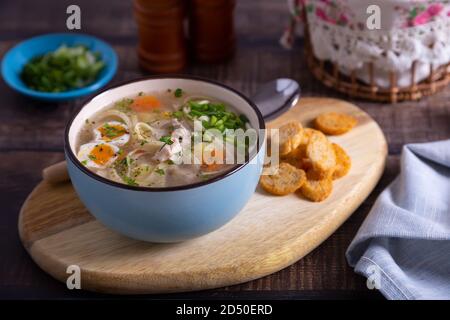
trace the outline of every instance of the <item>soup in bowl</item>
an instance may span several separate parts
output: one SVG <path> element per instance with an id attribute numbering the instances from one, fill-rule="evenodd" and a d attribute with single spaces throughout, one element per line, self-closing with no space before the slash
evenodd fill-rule
<path id="1" fill-rule="evenodd" d="M 69 173 L 74 187 L 81 200 L 92 214 L 105 225 L 118 232 L 137 239 L 154 242 L 176 242 L 200 236 L 219 228 L 230 220 L 244 207 L 256 188 L 263 163 L 265 150 L 264 121 L 257 107 L 247 98 L 235 90 L 216 82 L 198 78 L 177 76 L 173 77 L 156 77 L 133 81 L 104 91 L 86 103 L 68 124 L 65 136 L 65 150 Z"/>

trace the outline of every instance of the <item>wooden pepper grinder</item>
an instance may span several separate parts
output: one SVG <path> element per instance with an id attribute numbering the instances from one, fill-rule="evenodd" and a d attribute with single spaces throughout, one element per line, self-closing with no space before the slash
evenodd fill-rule
<path id="1" fill-rule="evenodd" d="M 138 50 L 139 62 L 142 67 L 150 72 L 163 73 L 179 72 L 185 67 L 187 59 L 186 39 L 183 27 L 184 23 L 185 11 L 184 0 L 134 0 L 134 11 L 139 33 L 139 43 Z"/>
<path id="2" fill-rule="evenodd" d="M 189 32 L 193 54 L 195 58 L 199 61 L 211 63 L 224 61 L 234 53 L 235 47 L 235 42 L 234 21 L 233 16 L 235 5 L 235 0 L 190 0 Z"/>

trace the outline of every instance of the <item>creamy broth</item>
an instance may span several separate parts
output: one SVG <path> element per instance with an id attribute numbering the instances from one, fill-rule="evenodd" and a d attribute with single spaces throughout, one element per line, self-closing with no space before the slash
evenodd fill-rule
<path id="1" fill-rule="evenodd" d="M 229 151 L 231 147 L 236 151 L 237 140 L 230 132 L 240 129 L 246 130 L 250 127 L 247 118 L 237 112 L 230 106 L 208 96 L 187 93 L 179 88 L 156 92 L 141 92 L 136 95 L 124 98 L 111 104 L 86 120 L 77 137 L 76 150 L 78 160 L 90 170 L 103 177 L 114 181 L 134 186 L 151 187 L 170 187 L 190 184 L 210 179 L 236 166 L 236 162 L 224 160 L 231 154 L 234 160 L 236 155 Z M 220 136 L 225 137 L 222 148 L 207 152 Z M 208 133 L 213 128 L 217 134 L 217 138 Z M 206 154 L 210 155 L 208 159 L 204 159 Z M 201 129 L 196 132 L 193 127 Z"/>

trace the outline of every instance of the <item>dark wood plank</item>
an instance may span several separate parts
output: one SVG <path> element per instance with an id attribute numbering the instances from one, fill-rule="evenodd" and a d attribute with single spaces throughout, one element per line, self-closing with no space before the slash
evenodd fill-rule
<path id="1" fill-rule="evenodd" d="M 0 5 L 0 13 L 2 17 L 0 40 L 18 39 L 49 32 L 67 32 L 66 25 L 66 8 L 75 2 L 69 0 L 41 0 L 37 2 L 22 0 L 2 1 Z M 130 43 L 137 41 L 137 27 L 133 19 L 132 1 L 111 0 L 106 5 L 104 0 L 79 0 L 75 3 L 81 8 L 81 32 Z M 275 41 L 275 46 L 281 32 L 284 28 L 289 15 L 286 2 L 277 0 L 237 0 L 235 23 L 237 31 L 245 37 L 250 39 L 247 45 L 252 45 L 256 42 L 270 42 Z M 261 14 L 267 12 L 271 14 Z"/>
<path id="2" fill-rule="evenodd" d="M 80 6 L 81 12 L 81 32 L 85 32 L 93 35 L 110 34 L 116 37 L 127 37 L 136 34 L 136 25 L 133 23 L 123 23 L 132 19 L 132 1 L 111 1 L 107 3 L 100 0 L 83 0 L 74 2 L 67 0 L 44 0 L 36 1 L 17 0 L 13 1 L 2 1 L 0 4 L 0 12 L 2 16 L 2 31 L 0 39 L 13 39 L 21 37 L 28 37 L 44 33 L 53 32 L 67 32 L 66 23 L 67 16 L 66 9 L 70 4 L 76 4 Z"/>

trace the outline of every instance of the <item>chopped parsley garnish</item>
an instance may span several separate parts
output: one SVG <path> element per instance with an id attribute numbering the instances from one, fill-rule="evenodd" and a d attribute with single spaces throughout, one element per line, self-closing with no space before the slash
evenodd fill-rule
<path id="1" fill-rule="evenodd" d="M 163 169 L 159 168 L 158 168 L 154 171 L 157 173 L 161 175 L 164 175 L 165 173 L 165 171 Z"/>
<path id="2" fill-rule="evenodd" d="M 126 176 L 122 176 L 123 181 L 127 184 L 131 186 L 139 186 L 139 185 L 135 180 L 131 178 Z"/>
<path id="3" fill-rule="evenodd" d="M 130 106 L 134 101 L 134 100 L 129 98 L 125 98 L 121 100 L 120 100 L 115 103 L 115 107 L 120 111 L 125 112 L 131 111 Z"/>
<path id="4" fill-rule="evenodd" d="M 135 178 L 139 176 L 142 172 L 142 168 L 139 167 L 135 169 L 133 173 L 133 175 Z"/>
<path id="5" fill-rule="evenodd" d="M 172 136 L 163 136 L 158 140 L 165 143 L 163 144 L 165 145 L 172 145 L 174 143 L 171 137 Z"/>
<path id="6" fill-rule="evenodd" d="M 148 143 L 148 141 L 144 140 L 140 142 L 140 145 L 143 146 L 147 143 Z"/>
<path id="7" fill-rule="evenodd" d="M 88 155 L 88 158 L 94 161 L 98 159 L 93 155 Z"/>
<path id="8" fill-rule="evenodd" d="M 119 176 L 121 177 L 123 181 L 125 181 L 123 177 L 127 175 L 128 166 L 127 159 L 128 158 L 124 158 L 122 159 L 117 159 L 114 163 L 114 168 Z"/>
<path id="9" fill-rule="evenodd" d="M 144 93 L 142 91 L 138 93 L 138 96 L 143 96 Z"/>
<path id="10" fill-rule="evenodd" d="M 183 94 L 183 90 L 181 88 L 177 88 L 174 93 L 174 96 L 178 98 L 180 98 Z"/>
<path id="11" fill-rule="evenodd" d="M 87 165 L 87 160 L 83 160 L 83 161 L 80 162 L 85 166 Z"/>
<path id="12" fill-rule="evenodd" d="M 184 115 L 183 111 L 179 110 L 178 111 L 172 112 L 172 116 L 178 119 L 181 119 Z"/>
<path id="13" fill-rule="evenodd" d="M 106 122 L 103 126 L 103 130 L 104 129 L 102 133 L 107 137 L 110 138 L 114 138 L 124 134 L 127 132 L 124 128 L 118 128 L 115 126 L 111 126 L 107 123 Z"/>

